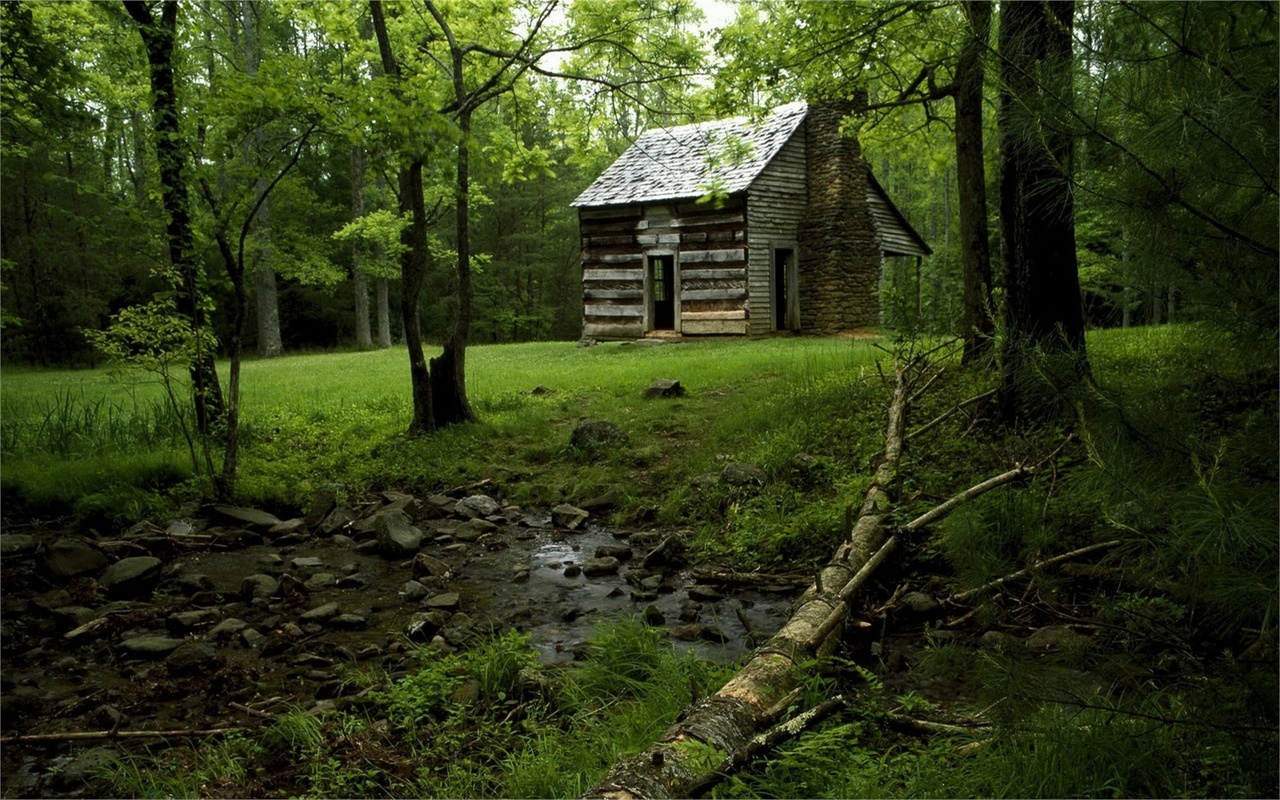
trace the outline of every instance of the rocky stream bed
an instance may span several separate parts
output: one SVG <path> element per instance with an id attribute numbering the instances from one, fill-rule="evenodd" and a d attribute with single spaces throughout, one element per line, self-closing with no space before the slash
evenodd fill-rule
<path id="1" fill-rule="evenodd" d="M 317 712 L 339 707 L 364 689 L 349 677 L 352 669 L 380 668 L 393 675 L 407 671 L 413 647 L 460 648 L 474 637 L 514 629 L 527 633 L 545 662 L 567 661 L 579 654 L 596 623 L 633 615 L 666 631 L 677 645 L 714 660 L 733 660 L 783 624 L 798 584 L 718 581 L 682 565 L 680 531 L 610 530 L 584 508 L 524 509 L 498 504 L 481 484 L 423 498 L 389 492 L 368 503 L 344 505 L 322 491 L 305 517 L 283 520 L 260 510 L 210 505 L 162 525 L 145 522 L 114 534 L 11 524 L 0 537 L 2 594 L 0 609 L 0 759 L 3 796 L 83 796 L 96 772 L 120 752 L 160 741 L 118 735 L 147 730 L 203 730 L 261 724 L 262 718 L 294 708 Z M 79 740 L 69 733 L 116 733 L 106 739 Z"/>

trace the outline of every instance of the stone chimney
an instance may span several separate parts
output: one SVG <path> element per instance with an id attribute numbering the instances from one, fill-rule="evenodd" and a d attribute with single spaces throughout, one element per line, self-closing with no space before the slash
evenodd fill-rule
<path id="1" fill-rule="evenodd" d="M 808 204 L 799 232 L 799 280 L 801 327 L 806 333 L 831 334 L 879 324 L 880 308 L 877 294 L 882 256 L 868 201 L 868 177 L 857 140 L 840 134 L 840 122 L 856 109 L 853 101 L 825 101 L 811 104 L 806 120 Z"/>

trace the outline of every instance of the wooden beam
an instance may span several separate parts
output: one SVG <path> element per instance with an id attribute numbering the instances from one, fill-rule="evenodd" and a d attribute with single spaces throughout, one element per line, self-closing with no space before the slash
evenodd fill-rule
<path id="1" fill-rule="evenodd" d="M 602 269 L 589 267 L 584 270 L 583 277 L 584 281 L 643 281 L 643 269 Z"/>
<path id="2" fill-rule="evenodd" d="M 746 249 L 724 249 L 722 250 L 706 250 L 682 252 L 680 256 L 680 264 L 699 263 L 746 262 Z"/>
<path id="3" fill-rule="evenodd" d="M 745 320 L 690 320 L 686 315 L 682 322 L 682 333 L 688 335 L 741 335 L 746 333 L 747 324 Z"/>
<path id="4" fill-rule="evenodd" d="M 681 297 L 682 301 L 701 300 L 736 300 L 745 299 L 748 295 L 746 287 L 739 288 L 723 288 L 700 290 L 682 290 Z"/>
<path id="5" fill-rule="evenodd" d="M 738 309 L 734 310 L 694 312 L 686 311 L 682 313 L 682 318 L 683 322 L 698 321 L 733 320 L 741 320 L 746 319 L 747 313 L 745 309 Z"/>
<path id="6" fill-rule="evenodd" d="M 643 308 L 639 305 L 584 305 L 584 315 L 588 316 L 609 317 L 643 317 Z"/>
<path id="7" fill-rule="evenodd" d="M 608 300 L 631 299 L 642 299 L 644 294 L 643 289 L 639 288 L 625 289 L 613 289 L 609 290 L 592 288 L 587 288 L 584 292 L 584 298 L 588 300 Z"/>
<path id="8" fill-rule="evenodd" d="M 691 280 L 745 280 L 747 276 L 746 267 L 707 269 L 701 269 L 693 267 L 681 269 L 682 281 Z"/>

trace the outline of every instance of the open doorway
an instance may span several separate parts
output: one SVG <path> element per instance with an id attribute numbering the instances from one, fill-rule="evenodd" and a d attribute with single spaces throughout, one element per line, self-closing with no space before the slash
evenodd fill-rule
<path id="1" fill-rule="evenodd" d="M 674 330 L 675 316 L 674 255 L 649 255 L 651 317 L 653 330 Z"/>
<path id="2" fill-rule="evenodd" d="M 798 329 L 798 315 L 797 276 L 795 249 L 778 247 L 773 249 L 773 282 L 774 290 L 773 305 L 775 330 L 786 331 Z"/>

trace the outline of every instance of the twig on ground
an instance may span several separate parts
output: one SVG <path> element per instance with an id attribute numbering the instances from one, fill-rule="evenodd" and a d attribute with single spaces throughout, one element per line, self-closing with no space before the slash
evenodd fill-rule
<path id="1" fill-rule="evenodd" d="M 163 730 L 159 731 L 142 731 L 138 730 L 122 731 L 101 730 L 97 731 L 18 735 L 0 737 L 0 743 L 6 744 L 15 743 L 53 743 L 67 741 L 95 740 L 119 738 L 205 737 L 244 732 L 246 729 L 242 727 L 231 728 Z"/>
<path id="2" fill-rule="evenodd" d="M 1042 560 L 1028 567 L 989 582 L 978 587 L 955 594 L 942 600 L 944 604 L 958 604 L 977 594 L 996 588 L 1006 583 L 1029 574 L 1034 571 L 1096 551 L 1115 547 L 1121 544 L 1122 540 L 1112 540 L 1091 545 L 1050 558 Z"/>
<path id="3" fill-rule="evenodd" d="M 997 391 L 993 389 L 975 396 L 956 404 L 942 414 L 906 435 L 908 439 L 919 436 L 923 434 L 968 406 L 994 396 Z"/>

